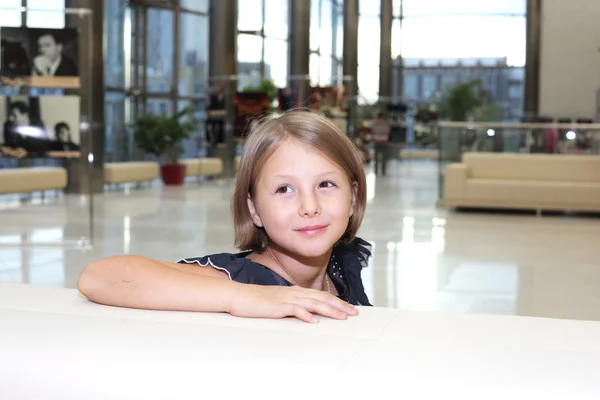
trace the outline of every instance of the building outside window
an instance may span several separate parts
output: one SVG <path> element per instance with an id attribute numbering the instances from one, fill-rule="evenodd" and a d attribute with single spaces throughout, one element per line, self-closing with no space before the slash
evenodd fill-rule
<path id="1" fill-rule="evenodd" d="M 457 83 L 464 83 L 477 79 L 482 82 L 481 91 L 482 96 L 488 101 L 496 103 L 503 112 L 502 118 L 506 120 L 518 120 L 522 112 L 515 113 L 515 109 L 522 105 L 523 77 L 519 72 L 523 67 L 508 66 L 506 58 L 475 58 L 453 59 L 419 58 L 404 58 L 404 82 L 403 99 L 413 105 L 425 105 L 437 102 L 448 88 Z M 411 77 L 416 75 L 422 76 L 422 91 L 415 90 L 411 83 Z"/>
<path id="2" fill-rule="evenodd" d="M 412 72 L 406 71 L 404 78 L 404 90 L 406 98 L 417 98 L 421 96 L 419 92 L 419 75 Z"/>
<path id="3" fill-rule="evenodd" d="M 457 76 L 456 76 L 452 74 L 442 74 L 442 85 L 441 90 L 442 92 L 455 85 L 456 85 L 457 81 Z"/>

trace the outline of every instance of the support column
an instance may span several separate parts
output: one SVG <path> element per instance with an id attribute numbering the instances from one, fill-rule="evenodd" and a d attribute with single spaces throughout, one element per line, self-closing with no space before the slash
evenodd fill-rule
<path id="1" fill-rule="evenodd" d="M 212 90 L 220 91 L 224 94 L 225 112 L 223 116 L 223 135 L 224 141 L 221 145 L 218 156 L 223 159 L 223 177 L 231 177 L 235 175 L 234 162 L 236 144 L 234 140 L 234 134 L 235 112 L 233 104 L 234 96 L 237 90 L 237 0 L 211 0 L 209 14 L 210 21 L 209 42 L 209 84 Z"/>
<path id="2" fill-rule="evenodd" d="M 93 193 L 102 193 L 104 189 L 104 172 L 106 137 L 104 109 L 105 105 L 104 96 L 105 91 L 104 72 L 104 2 L 92 0 L 67 0 L 65 4 L 67 8 L 86 8 L 92 11 L 91 16 L 79 16 L 71 14 L 66 17 L 66 26 L 79 28 L 79 61 L 80 81 L 81 85 L 79 90 L 81 113 L 80 138 L 81 158 L 65 161 L 69 174 L 69 181 L 65 192 L 82 194 Z"/>
<path id="3" fill-rule="evenodd" d="M 379 102 L 381 106 L 381 112 L 387 113 L 387 105 L 391 102 L 392 90 L 392 58 L 391 53 L 392 31 L 393 7 L 392 0 L 381 0 L 380 17 L 380 52 L 379 75 Z"/>
<path id="4" fill-rule="evenodd" d="M 311 1 L 303 0 L 289 0 L 289 65 L 288 82 L 294 96 L 302 106 L 306 105 L 310 95 L 310 72 L 309 68 L 310 50 L 310 13 Z"/>
<path id="5" fill-rule="evenodd" d="M 534 116 L 538 114 L 539 110 L 540 74 L 541 42 L 541 4 L 542 0 L 527 0 L 526 21 L 526 58 L 524 84 L 524 114 L 527 116 Z"/>
<path id="6" fill-rule="evenodd" d="M 343 16 L 344 21 L 343 54 L 343 69 L 344 81 L 348 96 L 348 132 L 351 138 L 355 136 L 355 129 L 354 125 L 355 119 L 355 111 L 358 93 L 357 75 L 358 57 L 358 31 L 359 9 L 359 0 L 344 0 L 344 7 Z"/>

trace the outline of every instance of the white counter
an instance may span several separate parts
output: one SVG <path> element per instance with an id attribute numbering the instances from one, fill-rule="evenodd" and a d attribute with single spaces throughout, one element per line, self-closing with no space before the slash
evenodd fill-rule
<path id="1" fill-rule="evenodd" d="M 600 399 L 600 322 L 573 321 L 515 317 L 410 312 L 380 308 L 360 308 L 361 315 L 346 321 L 321 320 L 320 324 L 312 325 L 293 320 L 255 320 L 236 318 L 223 314 L 142 311 L 101 306 L 87 301 L 76 290 L 0 283 L 0 399 L 154 399 L 289 398 L 430 399 Z"/>

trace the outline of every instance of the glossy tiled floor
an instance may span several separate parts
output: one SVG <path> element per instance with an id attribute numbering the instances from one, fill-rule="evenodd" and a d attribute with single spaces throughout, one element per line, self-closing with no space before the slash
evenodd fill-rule
<path id="1" fill-rule="evenodd" d="M 364 271 L 365 287 L 375 305 L 415 310 L 441 310 L 450 312 L 511 314 L 563 318 L 600 320 L 600 217 L 536 216 L 532 214 L 498 213 L 454 213 L 435 207 L 437 184 L 435 163 L 415 161 L 411 163 L 392 163 L 389 176 L 382 178 L 369 174 L 369 208 L 359 235 L 375 244 L 375 252 L 371 266 Z M 95 198 L 95 231 L 93 248 L 85 250 L 75 247 L 63 248 L 55 246 L 18 246 L 24 242 L 53 242 L 64 240 L 75 242 L 80 238 L 88 236 L 88 199 L 77 196 L 22 204 L 4 199 L 0 202 L 0 281 L 20 281 L 35 284 L 75 287 L 77 276 L 87 262 L 100 257 L 124 253 L 134 253 L 167 260 L 232 250 L 232 233 L 229 200 L 232 186 L 230 181 L 190 182 L 183 188 L 154 188 L 106 193 Z"/>

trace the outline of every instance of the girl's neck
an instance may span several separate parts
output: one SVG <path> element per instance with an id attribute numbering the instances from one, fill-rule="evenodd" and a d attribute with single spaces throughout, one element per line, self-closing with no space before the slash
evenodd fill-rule
<path id="1" fill-rule="evenodd" d="M 275 264 L 281 264 L 276 266 L 281 269 L 283 267 L 284 277 L 288 278 L 290 274 L 297 285 L 307 288 L 322 290 L 326 272 L 331 255 L 331 250 L 320 256 L 316 257 L 304 257 L 294 254 L 288 252 L 273 245 L 267 247 L 268 252 L 276 259 Z"/>

